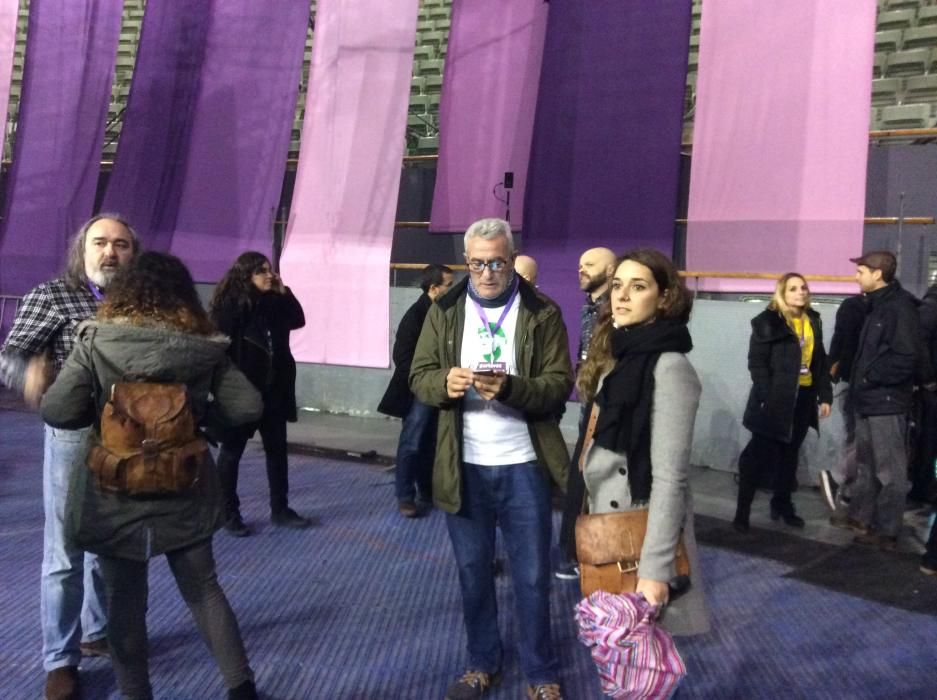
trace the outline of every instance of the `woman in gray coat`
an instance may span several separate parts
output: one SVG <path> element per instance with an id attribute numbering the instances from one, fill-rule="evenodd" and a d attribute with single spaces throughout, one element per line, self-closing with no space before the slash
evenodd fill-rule
<path id="1" fill-rule="evenodd" d="M 708 632 L 709 624 L 693 527 L 692 500 L 688 481 L 691 443 L 701 387 L 697 375 L 685 355 L 693 347 L 687 326 L 692 302 L 672 262 L 658 251 L 639 249 L 620 257 L 610 287 L 610 303 L 598 319 L 586 363 L 581 367 L 577 382 L 578 392 L 599 407 L 592 445 L 586 446 L 584 477 L 591 514 L 648 508 L 648 527 L 639 562 L 637 589 L 651 604 L 668 604 L 668 584 L 676 574 L 674 560 L 678 541 L 682 536 L 690 562 L 691 590 L 664 609 L 660 623 L 673 634 L 687 635 Z"/>
<path id="2" fill-rule="evenodd" d="M 211 538 L 221 522 L 220 493 L 214 465 L 209 457 L 201 461 L 195 485 L 183 492 L 147 498 L 102 489 L 90 468 L 76 469 L 66 510 L 68 532 L 78 546 L 99 555 L 109 605 L 108 640 L 121 694 L 126 698 L 152 698 L 147 657 L 146 625 L 148 559 L 165 553 L 178 586 L 202 636 L 217 661 L 232 698 L 257 698 L 254 682 L 235 616 L 216 577 Z M 73 429 L 98 424 L 103 406 L 114 383 L 133 380 L 185 384 L 190 411 L 198 425 L 234 426 L 258 419 L 262 410 L 260 394 L 226 357 L 228 340 L 217 332 L 202 309 L 190 275 L 183 263 L 173 256 L 152 252 L 141 254 L 115 276 L 96 318 L 80 327 L 72 354 L 41 402 L 42 417 L 51 427 Z M 87 451 L 101 440 L 96 427 L 80 459 L 85 465 Z"/>

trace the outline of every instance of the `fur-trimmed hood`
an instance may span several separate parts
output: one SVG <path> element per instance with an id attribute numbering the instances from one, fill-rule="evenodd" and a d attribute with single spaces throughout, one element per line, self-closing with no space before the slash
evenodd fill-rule
<path id="1" fill-rule="evenodd" d="M 793 336 L 793 332 L 781 312 L 768 308 L 753 318 L 751 322 L 753 337 L 756 341 L 768 343 L 775 342 L 788 335 Z M 813 327 L 816 328 L 819 315 L 815 310 L 807 308 L 806 313 Z"/>
<path id="2" fill-rule="evenodd" d="M 227 337 L 219 333 L 208 336 L 197 335 L 183 332 L 163 324 L 139 325 L 126 318 L 105 319 L 82 322 L 77 331 L 77 342 L 91 345 L 93 362 L 105 362 L 113 367 L 120 367 L 128 378 L 136 376 L 157 381 L 172 381 L 189 383 L 211 371 L 224 357 L 230 342 Z"/>

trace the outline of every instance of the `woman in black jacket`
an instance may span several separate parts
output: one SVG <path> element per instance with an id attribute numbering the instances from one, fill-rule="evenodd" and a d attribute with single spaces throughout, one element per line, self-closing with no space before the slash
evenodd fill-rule
<path id="1" fill-rule="evenodd" d="M 739 457 L 739 488 L 734 527 L 739 532 L 748 532 L 750 509 L 759 481 L 759 473 L 765 473 L 773 480 L 774 493 L 771 503 L 771 519 L 781 519 L 791 527 L 803 527 L 804 520 L 796 515 L 791 496 L 796 476 L 799 450 L 809 427 L 818 428 L 818 416 L 825 418 L 830 414 L 832 391 L 819 314 L 810 308 L 810 293 L 806 281 L 797 273 L 788 273 L 780 278 L 768 308 L 753 319 L 748 364 L 753 383 L 742 424 L 753 433 L 752 438 Z"/>
<path id="2" fill-rule="evenodd" d="M 312 521 L 299 515 L 288 506 L 287 422 L 295 422 L 297 418 L 295 391 L 296 365 L 289 348 L 289 332 L 305 325 L 304 313 L 299 303 L 273 270 L 269 260 L 262 253 L 250 251 L 241 254 L 217 286 L 210 305 L 210 316 L 219 329 L 231 338 L 229 353 L 234 363 L 250 380 L 263 395 L 264 409 L 260 422 L 224 435 L 218 460 L 225 510 L 225 527 L 231 534 L 241 537 L 250 534 L 240 514 L 237 487 L 239 463 L 248 439 L 259 429 L 265 453 L 270 496 L 271 520 L 274 525 L 297 528 L 308 527 Z"/>

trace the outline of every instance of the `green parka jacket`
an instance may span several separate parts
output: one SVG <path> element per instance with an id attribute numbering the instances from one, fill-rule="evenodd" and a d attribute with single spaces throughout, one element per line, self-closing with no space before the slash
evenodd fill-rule
<path id="1" fill-rule="evenodd" d="M 565 441 L 559 429 L 559 420 L 573 383 L 566 330 L 558 306 L 520 278 L 518 330 L 515 346 L 519 375 L 511 375 L 502 394 L 497 400 L 525 415 L 537 458 L 558 485 L 565 489 L 569 457 Z M 462 478 L 462 399 L 449 399 L 446 389 L 446 377 L 451 367 L 461 366 L 460 358 L 468 280 L 465 279 L 437 300 L 428 313 L 415 351 L 410 374 L 410 388 L 420 402 L 439 408 L 436 452 L 433 473 L 433 499 L 438 508 L 456 514 L 461 508 Z"/>
<path id="2" fill-rule="evenodd" d="M 130 379 L 186 383 L 192 411 L 200 426 L 230 427 L 259 420 L 263 407 L 260 394 L 227 357 L 228 338 L 222 335 L 202 336 L 185 333 L 162 326 L 140 326 L 119 318 L 106 321 L 87 321 L 78 328 L 74 349 L 57 377 L 42 399 L 41 412 L 44 421 L 52 427 L 72 430 L 93 425 L 73 471 L 66 511 L 66 536 L 78 547 L 100 555 L 142 561 L 210 538 L 221 523 L 220 489 L 214 462 L 206 459 L 197 484 L 187 493 L 157 498 L 137 498 L 101 490 L 85 461 L 92 441 L 99 440 L 96 424 L 113 383 Z"/>

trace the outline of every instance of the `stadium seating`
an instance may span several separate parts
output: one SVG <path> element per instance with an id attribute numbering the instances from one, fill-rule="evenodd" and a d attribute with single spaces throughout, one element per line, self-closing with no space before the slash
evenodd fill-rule
<path id="1" fill-rule="evenodd" d="M 930 106 L 926 104 L 904 104 L 882 108 L 880 121 L 882 129 L 902 129 L 927 128 L 933 123 Z"/>
<path id="2" fill-rule="evenodd" d="M 898 96 L 901 90 L 901 79 L 897 78 L 883 78 L 872 80 L 872 106 L 879 107 L 893 105 L 898 102 Z"/>
<path id="3" fill-rule="evenodd" d="M 931 104 L 933 113 L 937 108 L 937 74 L 917 76 L 908 78 L 905 86 L 904 101 L 912 103 L 922 103 L 926 102 Z"/>
<path id="4" fill-rule="evenodd" d="M 894 52 L 898 50 L 902 47 L 902 39 L 903 31 L 899 29 L 893 29 L 891 30 L 877 31 L 875 35 L 875 42 L 874 46 L 876 52 Z"/>
<path id="5" fill-rule="evenodd" d="M 877 18 L 876 27 L 878 31 L 900 29 L 902 30 L 912 26 L 916 19 L 916 10 L 912 9 L 902 9 L 900 10 L 880 12 Z"/>
<path id="6" fill-rule="evenodd" d="M 929 26 L 919 26 L 910 28 L 904 31 L 903 42 L 902 48 L 906 50 L 920 48 L 932 48 L 937 47 L 937 25 L 931 25 Z"/>
<path id="7" fill-rule="evenodd" d="M 885 77 L 897 77 L 923 74 L 927 71 L 931 61 L 931 52 L 927 49 L 911 49 L 913 50 L 899 51 L 887 55 L 885 70 Z"/>

